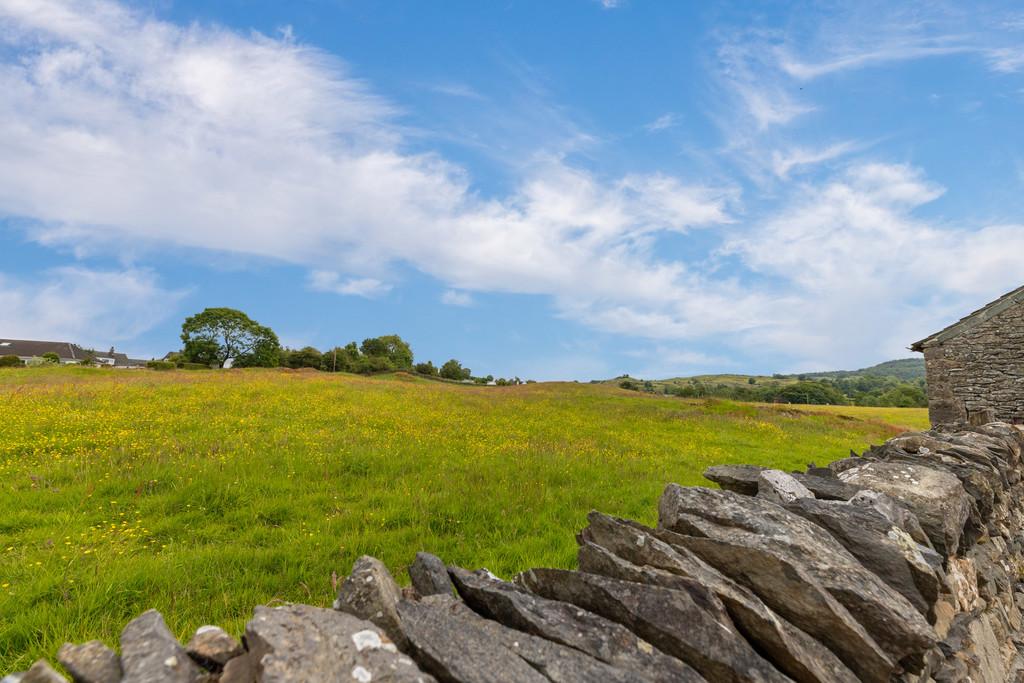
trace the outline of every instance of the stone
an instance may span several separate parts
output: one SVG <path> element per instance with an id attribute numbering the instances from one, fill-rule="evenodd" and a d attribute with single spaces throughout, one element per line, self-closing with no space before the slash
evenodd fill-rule
<path id="1" fill-rule="evenodd" d="M 960 538 L 971 510 L 970 498 L 957 476 L 925 466 L 905 463 L 868 462 L 839 473 L 839 479 L 887 494 L 906 505 L 915 515 L 937 551 L 946 556 L 955 555 L 959 547 Z"/>
<path id="2" fill-rule="evenodd" d="M 218 626 L 205 625 L 198 628 L 186 646 L 186 651 L 198 664 L 210 670 L 220 671 L 228 661 L 244 653 L 244 649 L 238 641 Z"/>
<path id="3" fill-rule="evenodd" d="M 467 605 L 479 614 L 507 626 L 577 650 L 616 668 L 637 673 L 645 680 L 654 682 L 699 681 L 703 679 L 696 671 L 678 659 L 664 654 L 619 624 L 567 603 L 546 599 L 525 591 L 518 586 L 452 567 L 450 572 L 458 592 Z"/>
<path id="4" fill-rule="evenodd" d="M 437 556 L 423 552 L 418 552 L 408 570 L 409 575 L 413 586 L 419 595 L 423 596 L 436 595 L 453 595 L 454 587 L 444 564 Z"/>
<path id="5" fill-rule="evenodd" d="M 769 609 L 753 592 L 729 579 L 684 547 L 673 542 L 679 541 L 673 532 L 651 529 L 634 522 L 615 518 L 598 512 L 588 514 L 589 525 L 580 534 L 579 566 L 582 571 L 604 574 L 623 579 L 643 566 L 696 580 L 711 590 L 722 602 L 733 621 L 759 652 L 785 674 L 802 683 L 856 681 L 857 677 L 829 649 Z M 610 561 L 598 552 L 599 547 L 638 567 L 626 568 Z M 671 588 L 673 583 L 660 575 L 651 576 L 649 572 L 643 578 Z"/>
<path id="6" fill-rule="evenodd" d="M 404 637 L 398 623 L 397 604 L 401 596 L 401 592 L 389 571 L 378 559 L 362 555 L 354 564 L 351 573 L 340 586 L 333 608 L 369 621 L 383 629 L 398 647 L 404 649 Z"/>
<path id="7" fill-rule="evenodd" d="M 20 677 L 20 683 L 67 683 L 67 679 L 55 670 L 45 660 L 39 659 Z"/>
<path id="8" fill-rule="evenodd" d="M 800 498 L 814 498 L 814 494 L 806 487 L 789 474 L 779 470 L 768 469 L 760 472 L 758 479 L 758 489 L 757 496 L 780 505 L 791 502 Z"/>
<path id="9" fill-rule="evenodd" d="M 218 683 L 255 683 L 256 679 L 256 673 L 253 667 L 251 658 L 246 653 L 230 660 L 225 664 Z"/>
<path id="10" fill-rule="evenodd" d="M 468 683 L 551 681 L 555 683 L 568 683 L 579 681 L 639 682 L 645 679 L 635 673 L 614 668 L 581 652 L 502 625 L 479 616 L 455 596 L 429 596 L 420 602 L 403 601 L 398 607 L 402 625 L 414 656 L 440 680 Z"/>
<path id="11" fill-rule="evenodd" d="M 846 608 L 835 599 L 821 584 L 802 567 L 777 554 L 755 546 L 713 539 L 678 535 L 679 543 L 732 579 L 749 588 L 769 607 L 797 627 L 820 641 L 841 659 L 861 680 L 877 683 L 887 682 L 897 666 Z"/>
<path id="12" fill-rule="evenodd" d="M 755 496 L 758 491 L 758 481 L 760 473 L 766 468 L 753 465 L 719 465 L 708 467 L 703 474 L 705 478 L 717 484 L 723 489 L 744 495 Z"/>
<path id="13" fill-rule="evenodd" d="M 853 505 L 873 509 L 882 515 L 891 523 L 899 527 L 913 538 L 915 542 L 930 549 L 934 547 L 923 529 L 915 514 L 906 507 L 887 494 L 867 489 L 862 489 L 847 500 Z"/>
<path id="14" fill-rule="evenodd" d="M 340 611 L 301 605 L 289 605 L 273 608 L 262 606 L 255 608 L 253 616 L 246 626 L 245 640 L 258 683 L 299 683 L 311 681 L 352 681 L 425 682 L 435 680 L 420 670 L 410 658 L 400 652 L 384 631 L 370 622 Z"/>
<path id="15" fill-rule="evenodd" d="M 923 615 L 933 622 L 932 607 L 936 601 L 941 587 L 940 579 L 922 555 L 913 539 L 875 509 L 832 501 L 821 501 L 805 498 L 796 500 L 785 506 L 786 509 L 824 528 L 869 570 L 902 595 Z"/>
<path id="16" fill-rule="evenodd" d="M 125 626 L 120 636 L 122 677 L 122 683 L 195 683 L 206 680 L 204 672 L 194 663 L 169 630 L 161 614 L 155 610 L 148 610 Z"/>
<path id="17" fill-rule="evenodd" d="M 622 624 L 663 652 L 683 660 L 710 681 L 732 682 L 745 681 L 785 681 L 790 680 L 756 653 L 732 624 L 719 600 L 708 590 L 695 581 L 685 590 L 675 590 L 585 573 L 553 569 L 532 569 L 518 576 L 516 581 L 541 597 L 568 602 Z"/>
<path id="18" fill-rule="evenodd" d="M 923 616 L 915 610 L 908 600 L 867 569 L 823 528 L 772 503 L 728 492 L 697 488 L 686 488 L 670 483 L 659 501 L 659 526 L 691 536 L 703 536 L 732 544 L 760 548 L 803 568 L 859 621 L 878 644 L 897 661 L 909 655 L 918 654 L 935 645 L 935 635 Z"/>
<path id="19" fill-rule="evenodd" d="M 93 640 L 80 645 L 68 643 L 63 644 L 57 654 L 58 661 L 71 675 L 75 683 L 118 683 L 122 677 L 122 673 L 120 661 L 116 653 L 100 641 Z"/>
<path id="20" fill-rule="evenodd" d="M 793 473 L 792 476 L 814 494 L 816 498 L 826 500 L 849 500 L 863 489 L 860 487 L 843 482 L 830 470 L 826 468 L 815 468 L 815 474 L 807 473 Z"/>

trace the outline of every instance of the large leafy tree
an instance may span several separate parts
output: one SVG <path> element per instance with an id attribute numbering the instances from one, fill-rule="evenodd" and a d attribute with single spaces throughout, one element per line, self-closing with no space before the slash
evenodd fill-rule
<path id="1" fill-rule="evenodd" d="M 229 308 L 209 308 L 186 319 L 182 326 L 183 355 L 188 361 L 221 366 L 230 358 L 234 367 L 276 367 L 279 363 L 281 347 L 276 334 L 268 327 L 259 324 L 241 311 Z"/>
<path id="2" fill-rule="evenodd" d="M 397 335 L 386 335 L 381 337 L 365 339 L 361 344 L 361 353 L 371 359 L 378 358 L 387 359 L 387 365 L 379 369 L 411 369 L 413 365 L 413 354 L 410 345 Z"/>

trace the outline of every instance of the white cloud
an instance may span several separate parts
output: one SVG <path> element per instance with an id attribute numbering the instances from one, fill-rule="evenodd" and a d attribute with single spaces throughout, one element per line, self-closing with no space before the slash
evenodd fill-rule
<path id="1" fill-rule="evenodd" d="M 469 293 L 455 290 L 446 290 L 441 297 L 441 302 L 447 305 L 463 307 L 468 307 L 474 305 L 474 299 Z"/>
<path id="2" fill-rule="evenodd" d="M 336 272 L 321 270 L 314 270 L 309 275 L 308 281 L 310 288 L 316 291 L 330 292 L 336 294 L 360 296 L 366 298 L 375 298 L 383 295 L 391 290 L 392 286 L 374 278 L 344 278 Z"/>
<path id="3" fill-rule="evenodd" d="M 789 149 L 783 152 L 776 150 L 772 152 L 772 167 L 774 172 L 779 178 L 786 179 L 792 170 L 821 163 L 835 159 L 852 151 L 857 148 L 857 143 L 849 140 L 818 149 L 799 147 Z"/>
<path id="4" fill-rule="evenodd" d="M 925 179 L 920 171 L 904 165 L 862 164 L 823 184 L 801 186 L 790 205 L 748 233 L 732 239 L 724 251 L 740 258 L 746 267 L 789 296 L 789 301 L 778 300 L 764 315 L 772 323 L 743 333 L 741 342 L 787 353 L 819 367 L 835 367 L 837 358 L 855 362 L 904 354 L 906 345 L 947 324 L 960 312 L 971 310 L 1020 284 L 1016 254 L 1024 253 L 1024 225 L 1000 225 L 969 229 L 934 225 L 914 217 L 913 210 L 942 196 L 944 189 Z"/>
<path id="5" fill-rule="evenodd" d="M 173 313 L 186 292 L 163 289 L 151 272 L 143 270 L 102 271 L 73 267 L 65 267 L 43 272 L 39 278 L 28 280 L 0 274 L 0 328 L 7 337 L 77 342 L 87 347 L 105 348 L 115 342 L 132 339 L 155 326 Z"/>
<path id="6" fill-rule="evenodd" d="M 182 28 L 103 0 L 80 3 L 51 1 L 0 5 L 1 37 L 11 48 L 0 70 L 0 212 L 37 220 L 31 234 L 43 243 L 116 247 L 126 239 L 136 246 L 167 244 L 266 257 L 310 267 L 312 288 L 372 297 L 387 291 L 389 273 L 396 264 L 410 265 L 460 290 L 550 294 L 562 312 L 586 311 L 586 320 L 601 321 L 621 307 L 648 313 L 703 296 L 699 279 L 680 262 L 659 260 L 656 246 L 665 236 L 725 223 L 736 190 L 688 185 L 670 176 L 653 174 L 604 179 L 567 165 L 561 158 L 539 158 L 526 168 L 521 184 L 506 197 L 483 197 L 470 189 L 471 179 L 463 169 L 435 155 L 409 153 L 392 107 L 328 56 L 294 41 L 194 25 Z"/>
<path id="7" fill-rule="evenodd" d="M 653 133 L 671 128 L 678 124 L 678 117 L 672 113 L 665 113 L 644 126 L 646 130 Z"/>

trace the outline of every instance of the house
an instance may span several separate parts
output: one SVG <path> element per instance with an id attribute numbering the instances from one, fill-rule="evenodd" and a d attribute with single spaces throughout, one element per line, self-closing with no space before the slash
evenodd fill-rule
<path id="1" fill-rule="evenodd" d="M 117 368 L 132 368 L 145 367 L 146 360 L 132 359 L 123 353 L 115 352 L 113 347 L 107 352 L 96 352 L 87 350 L 76 344 L 67 342 L 6 339 L 0 339 L 0 356 L 11 355 L 18 356 L 24 363 L 41 357 L 47 353 L 55 353 L 59 358 L 61 364 L 79 364 L 90 358 L 95 363 Z"/>
<path id="2" fill-rule="evenodd" d="M 925 353 L 930 419 L 933 425 L 952 422 L 985 423 L 995 419 L 1024 425 L 1024 285 L 938 332 L 911 345 L 911 350 Z"/>

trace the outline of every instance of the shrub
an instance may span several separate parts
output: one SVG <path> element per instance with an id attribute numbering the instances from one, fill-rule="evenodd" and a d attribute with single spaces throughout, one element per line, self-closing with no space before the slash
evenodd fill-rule
<path id="1" fill-rule="evenodd" d="M 439 372 L 430 360 L 425 362 L 417 363 L 414 367 L 414 371 L 418 374 L 430 376 L 438 376 Z"/>
<path id="2" fill-rule="evenodd" d="M 146 363 L 146 367 L 150 369 L 162 371 L 167 370 L 173 370 L 177 367 L 174 362 L 158 360 L 151 360 Z"/>
<path id="3" fill-rule="evenodd" d="M 48 352 L 41 355 L 41 359 L 47 363 L 54 364 L 60 364 L 60 357 L 54 352 Z"/>
<path id="4" fill-rule="evenodd" d="M 22 361 L 18 356 L 14 355 L 5 355 L 0 357 L 0 367 L 19 367 L 23 365 Z"/>
<path id="5" fill-rule="evenodd" d="M 212 369 L 211 366 L 202 363 L 186 362 L 182 362 L 176 366 L 185 370 L 207 370 Z"/>
<path id="6" fill-rule="evenodd" d="M 441 377 L 448 379 L 461 381 L 470 379 L 471 375 L 471 369 L 463 367 L 459 361 L 455 359 L 451 359 L 442 365 L 439 373 Z"/>

